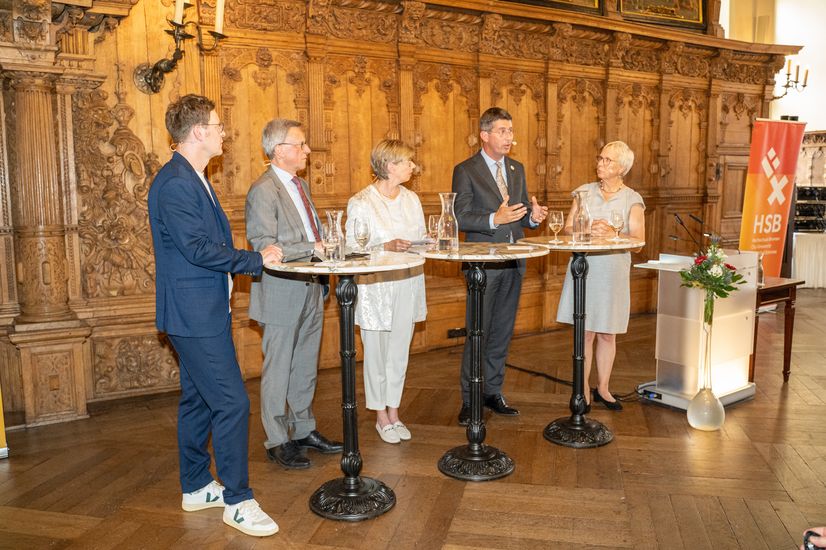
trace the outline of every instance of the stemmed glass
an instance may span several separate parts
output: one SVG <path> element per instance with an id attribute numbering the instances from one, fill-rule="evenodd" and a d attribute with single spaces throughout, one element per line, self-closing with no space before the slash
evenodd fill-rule
<path id="1" fill-rule="evenodd" d="M 359 251 L 363 254 L 366 250 L 366 246 L 370 238 L 370 229 L 369 220 L 362 218 L 357 218 L 354 222 L 354 238 L 359 247 Z"/>
<path id="2" fill-rule="evenodd" d="M 564 222 L 563 211 L 548 211 L 548 226 L 550 231 L 554 233 L 554 239 L 548 242 L 551 244 L 558 244 L 562 242 L 562 241 L 558 239 L 557 234 L 562 230 Z"/>
<path id="3" fill-rule="evenodd" d="M 611 210 L 609 223 L 616 233 L 615 237 L 609 239 L 610 241 L 617 242 L 621 242 L 626 240 L 620 237 L 620 233 L 624 227 L 624 216 L 622 212 L 618 210 Z"/>
<path id="4" fill-rule="evenodd" d="M 324 223 L 322 226 L 322 246 L 326 260 L 334 264 L 338 261 L 338 257 L 339 237 L 338 232 L 334 224 Z"/>
<path id="5" fill-rule="evenodd" d="M 438 238 L 438 227 L 440 215 L 432 214 L 428 216 L 428 236 L 434 245 Z"/>

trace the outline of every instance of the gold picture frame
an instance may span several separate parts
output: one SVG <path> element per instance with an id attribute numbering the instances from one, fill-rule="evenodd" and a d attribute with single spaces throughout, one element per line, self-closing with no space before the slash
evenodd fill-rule
<path id="1" fill-rule="evenodd" d="M 637 21 L 683 27 L 701 30 L 706 29 L 706 8 L 707 0 L 619 0 L 619 10 L 623 18 Z"/>
<path id="2" fill-rule="evenodd" d="M 509 0 L 507 1 L 519 3 L 559 9 L 563 9 L 600 15 L 604 14 L 603 4 L 605 0 Z"/>

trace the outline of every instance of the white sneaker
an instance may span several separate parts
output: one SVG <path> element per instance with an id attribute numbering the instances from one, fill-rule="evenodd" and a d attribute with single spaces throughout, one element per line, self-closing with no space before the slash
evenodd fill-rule
<path id="1" fill-rule="evenodd" d="M 186 493 L 182 494 L 182 510 L 190 512 L 216 507 L 224 507 L 223 492 L 225 487 L 213 480 L 206 486 L 194 492 Z"/>
<path id="2" fill-rule="evenodd" d="M 412 437 L 411 433 L 409 430 L 401 421 L 396 421 L 393 425 L 394 430 L 402 441 L 409 441 Z"/>
<path id="3" fill-rule="evenodd" d="M 387 443 L 396 444 L 400 443 L 401 439 L 399 435 L 394 428 L 394 424 L 389 424 L 383 427 L 377 423 L 376 428 L 382 440 Z"/>
<path id="4" fill-rule="evenodd" d="M 255 499 L 249 499 L 239 503 L 225 506 L 223 517 L 224 523 L 239 530 L 248 535 L 261 537 L 270 536 L 278 532 L 278 525 L 262 510 Z"/>

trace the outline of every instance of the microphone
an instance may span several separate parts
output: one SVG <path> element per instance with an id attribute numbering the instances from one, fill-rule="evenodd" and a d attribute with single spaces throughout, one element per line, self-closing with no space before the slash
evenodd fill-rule
<path id="1" fill-rule="evenodd" d="M 512 140 L 511 145 L 517 145 L 517 141 L 516 140 Z"/>
<path id="2" fill-rule="evenodd" d="M 674 213 L 674 217 L 676 221 L 684 230 L 690 238 L 693 243 L 698 247 L 698 251 L 702 251 L 702 246 L 688 229 L 682 219 L 678 213 Z"/>
<path id="3" fill-rule="evenodd" d="M 690 213 L 688 214 L 690 218 L 701 225 L 704 225 L 704 221 L 696 216 Z"/>

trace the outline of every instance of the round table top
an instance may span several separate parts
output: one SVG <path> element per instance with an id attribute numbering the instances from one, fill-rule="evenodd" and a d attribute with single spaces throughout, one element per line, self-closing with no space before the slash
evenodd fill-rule
<path id="1" fill-rule="evenodd" d="M 345 275 L 366 274 L 379 272 L 394 271 L 419 266 L 425 263 L 424 258 L 412 253 L 389 252 L 379 251 L 372 253 L 367 257 L 336 262 L 293 262 L 265 265 L 265 270 L 280 272 L 312 274 L 319 275 L 336 274 Z"/>
<path id="2" fill-rule="evenodd" d="M 440 250 L 416 250 L 419 254 L 426 258 L 439 260 L 473 262 L 502 262 L 512 260 L 543 256 L 548 254 L 548 250 L 541 246 L 526 245 L 526 244 L 467 242 L 460 242 L 458 251 Z"/>
<path id="3" fill-rule="evenodd" d="M 535 245 L 545 247 L 550 250 L 577 252 L 601 252 L 614 250 L 619 251 L 641 248 L 645 245 L 644 241 L 628 238 L 621 241 L 614 241 L 604 238 L 592 238 L 590 243 L 586 244 L 572 242 L 572 237 L 568 235 L 563 236 L 559 236 L 560 243 L 553 243 L 553 236 L 539 236 L 520 239 L 517 243 L 524 244 Z"/>

